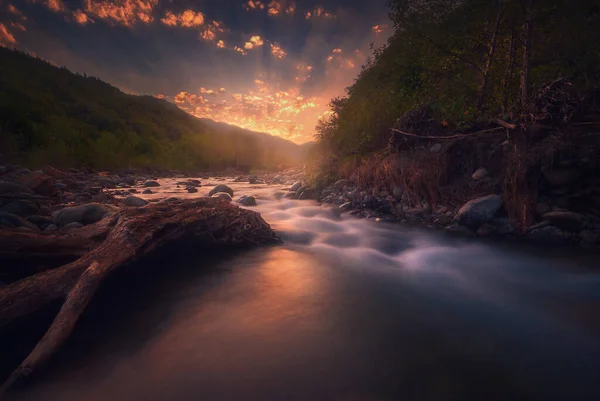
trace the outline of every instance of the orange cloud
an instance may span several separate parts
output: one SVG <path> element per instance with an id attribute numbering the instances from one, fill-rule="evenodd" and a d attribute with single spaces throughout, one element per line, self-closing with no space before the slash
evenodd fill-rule
<path id="1" fill-rule="evenodd" d="M 325 10 L 322 6 L 316 6 L 312 11 L 306 12 L 305 17 L 307 19 L 315 18 L 319 17 L 326 18 L 335 18 L 334 14 Z"/>
<path id="2" fill-rule="evenodd" d="M 12 22 L 11 21 L 10 26 L 23 32 L 26 32 L 26 28 L 20 23 L 16 22 Z"/>
<path id="3" fill-rule="evenodd" d="M 270 46 L 272 55 L 279 59 L 282 59 L 286 57 L 288 55 L 287 54 L 280 46 L 275 43 L 271 43 Z"/>
<path id="4" fill-rule="evenodd" d="M 268 14 L 270 16 L 274 16 L 279 14 L 281 9 L 281 5 L 277 0 L 273 0 L 269 3 Z"/>
<path id="5" fill-rule="evenodd" d="M 313 67 L 309 65 L 303 64 L 299 64 L 295 66 L 297 71 L 298 71 L 298 75 L 295 77 L 295 81 L 298 82 L 304 82 L 309 78 L 311 77 L 311 72 L 313 69 Z"/>
<path id="6" fill-rule="evenodd" d="M 204 98 L 202 95 L 198 96 L 185 92 L 181 92 L 174 97 L 174 101 L 183 109 L 200 118 L 209 118 L 228 123 L 251 130 L 269 133 L 293 140 L 303 140 L 308 139 L 305 134 L 306 130 L 303 122 L 308 118 L 316 120 L 317 116 L 321 111 L 317 109 L 320 105 L 315 97 L 308 97 L 301 94 L 298 88 L 288 88 L 284 90 L 280 90 L 277 85 L 273 85 L 260 79 L 255 79 L 255 86 L 244 93 L 235 93 L 225 98 L 219 97 Z M 223 93 L 226 89 L 222 88 L 218 91 Z"/>
<path id="7" fill-rule="evenodd" d="M 342 53 L 342 49 L 338 48 L 336 48 L 332 50 L 332 53 Z"/>
<path id="8" fill-rule="evenodd" d="M 225 42 L 223 40 L 219 40 L 216 45 L 217 45 L 218 48 L 226 48 Z"/>
<path id="9" fill-rule="evenodd" d="M 377 33 L 381 33 L 389 26 L 386 24 L 379 24 L 381 25 L 376 25 L 372 27 L 373 32 Z"/>
<path id="10" fill-rule="evenodd" d="M 247 53 L 247 51 L 242 48 L 241 48 L 237 46 L 235 46 L 234 49 L 236 51 L 242 54 L 242 55 L 246 55 Z"/>
<path id="11" fill-rule="evenodd" d="M 85 14 L 82 10 L 78 9 L 72 14 L 74 20 L 78 23 L 82 25 L 84 25 L 88 23 L 93 23 L 93 20 L 89 18 L 87 14 Z"/>
<path id="12" fill-rule="evenodd" d="M 84 9 L 87 14 L 113 23 L 117 23 L 126 26 L 131 26 L 138 22 L 149 23 L 154 20 L 152 13 L 159 0 L 85 0 L 84 5 Z M 61 1 L 59 0 L 47 0 L 50 1 Z"/>
<path id="13" fill-rule="evenodd" d="M 22 12 L 13 5 L 9 3 L 8 7 L 8 11 L 13 14 L 23 19 L 27 19 L 26 18 Z"/>
<path id="14" fill-rule="evenodd" d="M 172 26 L 191 27 L 200 26 L 204 24 L 204 15 L 200 12 L 195 12 L 192 10 L 186 10 L 179 14 L 175 14 L 171 11 L 167 11 L 164 16 L 161 20 L 162 23 L 168 26 Z"/>
<path id="15" fill-rule="evenodd" d="M 62 1 L 63 0 L 46 0 L 45 5 L 51 10 L 55 12 L 57 12 L 64 11 L 65 7 Z"/>
<path id="16" fill-rule="evenodd" d="M 289 14 L 294 14 L 296 7 L 296 5 L 292 2 L 286 9 L 286 13 Z"/>
<path id="17" fill-rule="evenodd" d="M 243 8 L 247 11 L 249 11 L 253 9 L 263 9 L 265 8 L 265 4 L 258 0 L 248 0 L 248 2 L 243 5 Z"/>
<path id="18" fill-rule="evenodd" d="M 16 40 L 15 38 L 8 29 L 3 23 L 0 23 L 0 46 L 5 47 L 16 44 Z"/>

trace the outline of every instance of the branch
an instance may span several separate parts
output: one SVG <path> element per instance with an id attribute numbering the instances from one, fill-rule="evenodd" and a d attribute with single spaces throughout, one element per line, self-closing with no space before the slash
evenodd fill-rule
<path id="1" fill-rule="evenodd" d="M 496 128 L 488 129 L 468 134 L 460 134 L 449 136 L 423 136 L 415 134 L 409 133 L 404 132 L 394 128 L 391 128 L 392 131 L 399 133 L 403 135 L 408 136 L 424 139 L 433 139 L 437 140 L 450 139 L 456 139 L 473 136 L 485 133 L 495 132 L 506 129 L 503 127 L 498 127 Z"/>
<path id="2" fill-rule="evenodd" d="M 433 41 L 429 36 L 422 34 L 421 34 L 424 38 L 428 40 L 433 46 L 437 48 L 443 52 L 448 54 L 472 66 L 478 70 L 479 72 L 483 73 L 482 69 L 475 63 L 469 60 L 458 54 L 444 48 Z"/>

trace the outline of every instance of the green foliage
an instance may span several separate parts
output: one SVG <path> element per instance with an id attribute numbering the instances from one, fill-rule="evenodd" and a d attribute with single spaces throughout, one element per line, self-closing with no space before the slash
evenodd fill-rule
<path id="1" fill-rule="evenodd" d="M 298 162 L 303 153 L 299 146 L 283 139 L 193 117 L 167 101 L 148 96 L 129 95 L 96 78 L 75 74 L 64 68 L 57 68 L 44 61 L 19 52 L 0 47 L 0 157 L 36 167 L 44 165 L 116 168 L 133 167 L 156 167 L 186 170 L 220 169 L 242 165 L 252 168 L 271 168 Z"/>
<path id="2" fill-rule="evenodd" d="M 523 112 L 521 94 L 521 76 L 527 64 L 526 93 L 546 82 L 562 77 L 570 79 L 579 89 L 584 90 L 600 82 L 600 8 L 595 0 L 496 0 L 389 0 L 390 14 L 396 30 L 385 47 L 376 50 L 374 56 L 366 63 L 345 97 L 332 100 L 330 118 L 318 124 L 316 138 L 327 152 L 341 157 L 369 152 L 384 147 L 389 137 L 389 129 L 403 114 L 427 104 L 435 119 L 459 127 L 480 119 L 500 114 L 514 115 Z M 528 15 L 532 22 L 529 62 L 525 57 Z"/>

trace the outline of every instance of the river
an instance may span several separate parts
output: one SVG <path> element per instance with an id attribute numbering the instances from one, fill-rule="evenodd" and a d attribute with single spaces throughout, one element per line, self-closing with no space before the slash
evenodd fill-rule
<path id="1" fill-rule="evenodd" d="M 188 249 L 164 252 L 107 282 L 82 318 L 68 342 L 33 381 L 8 397 L 15 400 L 105 401 L 136 400 L 152 401 L 233 400 L 431 401 L 452 400 L 600 400 L 600 259 L 571 250 L 534 248 L 484 241 L 454 239 L 433 231 L 356 219 L 312 202 L 283 199 L 283 187 L 226 182 L 240 195 L 256 195 L 259 204 L 254 208 L 282 235 L 285 245 L 217 255 Z M 202 187 L 197 194 L 184 194 L 174 187 L 174 180 L 162 180 L 158 193 L 146 197 L 203 196 L 212 186 Z"/>

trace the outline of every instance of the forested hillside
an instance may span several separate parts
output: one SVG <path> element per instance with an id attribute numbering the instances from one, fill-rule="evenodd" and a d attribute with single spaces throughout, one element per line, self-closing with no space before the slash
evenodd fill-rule
<path id="1" fill-rule="evenodd" d="M 148 96 L 129 95 L 96 78 L 75 74 L 64 68 L 58 68 L 44 61 L 16 51 L 0 47 L 0 154 L 3 159 L 32 166 L 51 164 L 59 166 L 116 167 L 156 167 L 178 169 L 220 169 L 228 167 L 257 168 L 270 168 L 298 162 L 304 153 L 299 146 L 291 142 L 265 134 L 259 134 L 226 125 L 198 119 L 186 113 L 167 101 Z"/>
<path id="2" fill-rule="evenodd" d="M 332 117 L 318 126 L 318 138 L 327 151 L 342 157 L 376 150 L 387 144 L 391 126 L 408 112 L 427 106 L 430 117 L 445 127 L 460 128 L 491 116 L 503 115 L 507 120 L 528 113 L 532 92 L 544 83 L 561 78 L 566 78 L 580 95 L 599 83 L 600 75 L 600 6 L 596 0 L 389 0 L 390 16 L 396 28 L 386 47 L 378 49 L 363 69 L 344 97 L 334 99 L 331 103 Z"/>

